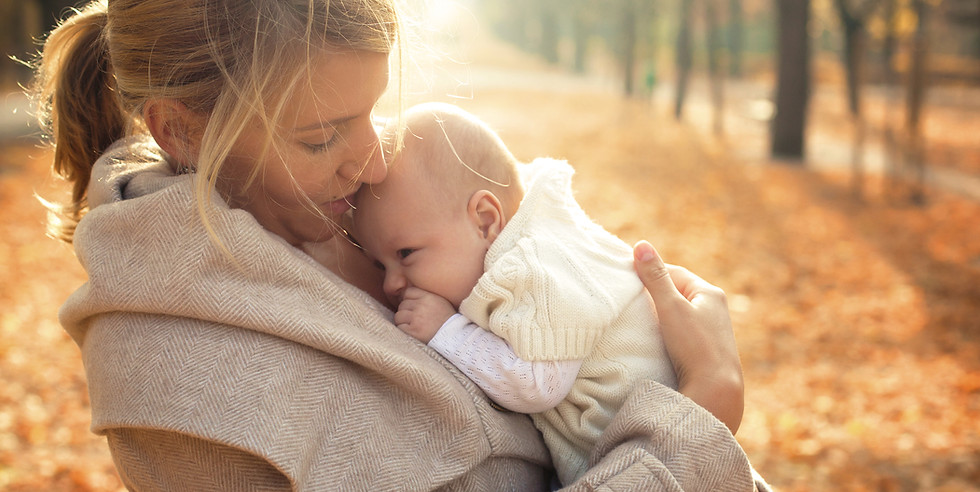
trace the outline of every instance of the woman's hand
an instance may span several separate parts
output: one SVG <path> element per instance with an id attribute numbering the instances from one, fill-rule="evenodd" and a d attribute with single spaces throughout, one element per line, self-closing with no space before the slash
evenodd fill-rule
<path id="1" fill-rule="evenodd" d="M 415 338 L 427 344 L 449 318 L 457 313 L 450 302 L 439 296 L 415 287 L 409 287 L 405 291 L 394 317 L 394 324 L 401 330 Z"/>
<path id="2" fill-rule="evenodd" d="M 647 241 L 640 241 L 634 247 L 635 266 L 641 280 L 653 298 L 658 313 L 663 339 L 678 378 L 679 391 L 709 411 L 728 426 L 733 434 L 737 431 L 742 417 L 744 402 L 744 381 L 725 295 L 722 290 L 681 267 L 665 264 L 656 251 Z"/>

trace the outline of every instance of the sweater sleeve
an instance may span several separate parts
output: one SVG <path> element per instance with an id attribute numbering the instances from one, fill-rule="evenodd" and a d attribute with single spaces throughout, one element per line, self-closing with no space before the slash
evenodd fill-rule
<path id="1" fill-rule="evenodd" d="M 565 398 L 575 382 L 582 360 L 543 361 L 529 362 L 518 357 L 504 339 L 472 323 L 464 316 L 458 314 L 449 319 L 430 341 L 429 345 L 458 368 L 481 388 L 493 401 L 510 410 L 522 413 L 538 413 L 552 408 Z"/>

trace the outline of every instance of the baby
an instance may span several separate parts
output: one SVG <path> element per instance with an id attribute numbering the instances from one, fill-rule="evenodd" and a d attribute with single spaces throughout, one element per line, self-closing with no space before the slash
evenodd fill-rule
<path id="1" fill-rule="evenodd" d="M 568 485 L 586 470 L 591 449 L 636 382 L 648 378 L 677 389 L 676 377 L 661 339 L 654 305 L 633 268 L 633 248 L 592 222 L 574 200 L 571 185 L 573 169 L 563 161 L 542 158 L 525 165 L 517 161 L 496 134 L 477 118 L 449 104 L 429 103 L 410 108 L 404 116 L 405 132 L 403 148 L 385 150 L 393 155 L 388 177 L 381 183 L 362 188 L 357 197 L 353 233 L 366 253 L 385 269 L 384 293 L 397 310 L 394 321 L 399 328 L 436 350 L 482 388 L 493 401 L 513 411 L 529 413 L 548 446 L 561 482 Z"/>

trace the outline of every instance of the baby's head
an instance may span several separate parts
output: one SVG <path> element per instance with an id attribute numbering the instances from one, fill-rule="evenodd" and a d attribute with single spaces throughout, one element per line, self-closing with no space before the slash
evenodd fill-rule
<path id="1" fill-rule="evenodd" d="M 518 174 L 518 162 L 495 133 L 486 124 L 462 110 L 448 104 L 426 103 L 406 110 L 402 123 L 405 129 L 402 147 L 393 148 L 393 126 L 386 129 L 386 153 L 390 163 L 388 176 L 382 183 L 363 187 L 358 193 L 354 215 L 354 235 L 369 255 L 385 268 L 384 290 L 393 306 L 398 304 L 406 287 L 414 286 L 444 297 L 456 307 L 469 293 L 483 272 L 483 262 L 486 251 L 519 205 L 524 193 Z"/>
<path id="2" fill-rule="evenodd" d="M 404 137 L 397 145 L 394 136 L 399 122 L 393 122 L 386 127 L 382 139 L 385 154 L 390 170 L 395 171 L 402 166 L 423 173 L 424 184 L 432 191 L 447 196 L 453 193 L 461 200 L 468 200 L 473 192 L 483 189 L 493 192 L 502 203 L 508 218 L 512 216 L 523 198 L 524 191 L 519 178 L 518 167 L 519 163 L 494 130 L 475 116 L 451 104 L 432 102 L 413 106 L 405 111 L 401 121 Z M 397 185 L 398 178 L 373 186 L 375 191 Z"/>

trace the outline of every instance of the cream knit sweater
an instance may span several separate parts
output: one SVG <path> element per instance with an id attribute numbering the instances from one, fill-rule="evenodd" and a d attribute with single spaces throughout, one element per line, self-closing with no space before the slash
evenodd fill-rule
<path id="1" fill-rule="evenodd" d="M 92 208 L 77 227 L 74 248 L 90 279 L 61 308 L 60 319 L 81 350 L 91 397 L 92 430 L 106 437 L 121 477 L 131 490 L 515 490 L 547 490 L 550 465 L 547 452 L 527 416 L 495 410 L 479 389 L 435 352 L 394 328 L 387 310 L 279 238 L 263 230 L 248 212 L 228 208 L 214 195 L 211 219 L 215 232 L 240 262 L 233 265 L 210 239 L 197 214 L 192 175 L 174 176 L 151 140 L 135 139 L 118 143 L 95 166 L 89 197 Z M 568 490 L 753 490 L 753 479 L 747 457 L 724 426 L 688 399 L 653 382 L 637 386 L 592 453 L 590 471 Z"/>
<path id="2" fill-rule="evenodd" d="M 571 483 L 588 469 L 590 452 L 633 388 L 640 380 L 653 380 L 675 389 L 678 383 L 661 338 L 653 302 L 634 271 L 632 248 L 591 220 L 574 199 L 571 183 L 574 170 L 565 161 L 543 158 L 521 166 L 521 177 L 527 191 L 520 207 L 487 252 L 485 272 L 469 297 L 463 300 L 459 311 L 473 322 L 506 340 L 518 357 L 526 361 L 584 360 L 569 394 L 552 409 L 531 416 L 542 433 L 562 483 Z"/>

